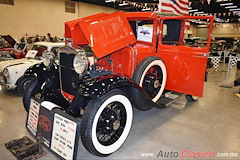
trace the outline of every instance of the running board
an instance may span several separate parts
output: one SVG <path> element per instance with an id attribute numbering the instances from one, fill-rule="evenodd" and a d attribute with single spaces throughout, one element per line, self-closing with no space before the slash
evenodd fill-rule
<path id="1" fill-rule="evenodd" d="M 165 108 L 167 107 L 178 100 L 183 96 L 185 95 L 185 94 L 172 91 L 167 91 L 165 92 L 164 92 L 162 96 L 160 98 L 156 103 L 158 104 L 156 105 L 155 106 L 155 107 L 160 108 Z"/>

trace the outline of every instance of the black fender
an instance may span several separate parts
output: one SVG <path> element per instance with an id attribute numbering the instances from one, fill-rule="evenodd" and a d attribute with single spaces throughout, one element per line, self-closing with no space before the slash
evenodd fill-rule
<path id="1" fill-rule="evenodd" d="M 157 104 L 153 102 L 146 92 L 137 84 L 132 80 L 122 75 L 118 75 L 114 74 L 112 75 L 102 76 L 96 79 L 94 83 L 89 83 L 91 84 L 81 86 L 80 90 L 79 88 L 79 93 L 81 97 L 91 98 L 97 98 L 114 89 L 119 89 L 126 93 L 128 97 L 132 103 L 137 109 L 142 110 L 147 110 L 153 107 L 156 107 Z"/>
<path id="2" fill-rule="evenodd" d="M 35 77 L 38 79 L 38 83 L 41 84 L 47 79 L 58 79 L 59 76 L 58 72 L 58 68 L 57 64 L 54 63 L 50 66 L 52 67 L 47 67 L 42 63 L 38 63 L 40 64 L 36 64 L 32 66 L 25 71 L 24 76 L 28 76 Z"/>
<path id="3" fill-rule="evenodd" d="M 32 77 L 36 77 L 38 82 L 38 90 L 40 90 L 44 99 L 48 100 L 48 99 L 52 100 L 51 99 L 55 102 L 57 102 L 59 98 L 60 99 L 64 99 L 61 94 L 59 78 L 59 74 L 58 65 L 54 63 L 50 66 L 52 67 L 46 67 L 43 63 L 39 63 L 39 64 L 34 65 L 26 70 L 24 74 L 24 77 L 30 76 Z M 44 85 L 43 90 L 41 87 Z"/>

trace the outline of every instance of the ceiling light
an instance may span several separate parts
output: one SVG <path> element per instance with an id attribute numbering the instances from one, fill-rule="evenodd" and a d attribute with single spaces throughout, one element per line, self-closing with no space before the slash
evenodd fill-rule
<path id="1" fill-rule="evenodd" d="M 192 9 L 194 10 L 189 10 L 189 12 L 194 12 L 199 10 L 197 9 Z"/>
<path id="2" fill-rule="evenodd" d="M 220 6 L 233 5 L 233 3 L 222 3 L 224 4 L 220 4 Z"/>
<path id="3" fill-rule="evenodd" d="M 192 9 L 192 7 L 188 7 L 188 9 Z"/>
<path id="4" fill-rule="evenodd" d="M 240 8 L 235 8 L 237 9 L 229 9 L 229 11 L 240 11 Z"/>
<path id="5" fill-rule="evenodd" d="M 227 1 L 229 0 L 218 0 L 215 2 L 220 2 Z"/>
<path id="6" fill-rule="evenodd" d="M 200 14 L 205 12 L 199 11 L 201 12 L 195 12 L 195 14 Z"/>
<path id="7" fill-rule="evenodd" d="M 149 11 L 151 9 L 149 8 L 144 8 L 146 9 L 142 9 L 142 11 Z"/>
<path id="8" fill-rule="evenodd" d="M 129 3 L 123 3 L 121 4 L 118 5 L 121 6 L 129 5 Z"/>
<path id="9" fill-rule="evenodd" d="M 237 6 L 226 6 L 225 8 L 227 9 L 232 8 L 237 8 Z"/>
<path id="10" fill-rule="evenodd" d="M 106 3 L 115 2 L 115 0 L 105 0 Z"/>

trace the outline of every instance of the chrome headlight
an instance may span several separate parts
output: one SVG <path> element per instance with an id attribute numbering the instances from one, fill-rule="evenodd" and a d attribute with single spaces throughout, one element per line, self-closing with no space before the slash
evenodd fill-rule
<path id="1" fill-rule="evenodd" d="M 76 54 L 73 61 L 73 66 L 75 70 L 76 73 L 81 74 L 85 72 L 88 68 L 88 63 L 86 57 L 80 54 Z"/>
<path id="2" fill-rule="evenodd" d="M 52 64 L 54 60 L 54 53 L 46 51 L 44 51 L 42 55 L 43 60 L 43 64 L 47 67 L 50 67 Z"/>
<path id="3" fill-rule="evenodd" d="M 7 80 L 8 81 L 10 76 L 9 72 L 7 68 L 4 68 L 3 73 L 3 74 Z"/>

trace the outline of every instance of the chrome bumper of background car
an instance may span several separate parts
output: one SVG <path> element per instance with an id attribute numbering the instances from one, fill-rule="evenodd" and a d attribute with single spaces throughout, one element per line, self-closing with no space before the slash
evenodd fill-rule
<path id="1" fill-rule="evenodd" d="M 16 87 L 16 85 L 14 84 L 8 84 L 7 80 L 3 73 L 1 71 L 0 74 L 0 85 L 4 86 L 5 87 L 9 90 L 15 89 Z"/>
<path id="2" fill-rule="evenodd" d="M 5 76 L 2 74 L 4 73 L 0 73 L 0 85 L 5 85 L 7 81 Z"/>
<path id="3" fill-rule="evenodd" d="M 5 87 L 9 90 L 15 89 L 16 87 L 16 85 L 9 84 L 5 84 Z"/>

